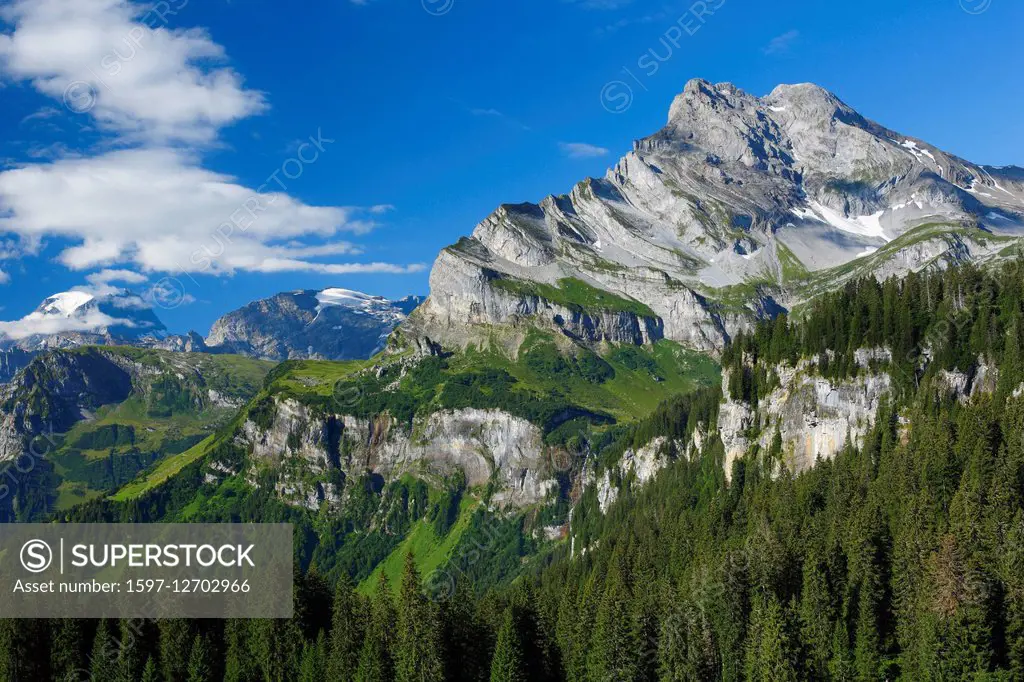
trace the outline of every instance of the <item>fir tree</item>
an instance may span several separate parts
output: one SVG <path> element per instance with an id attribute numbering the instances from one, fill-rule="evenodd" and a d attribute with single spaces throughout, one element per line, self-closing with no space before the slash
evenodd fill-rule
<path id="1" fill-rule="evenodd" d="M 444 675 L 444 666 L 440 657 L 441 651 L 440 629 L 435 605 L 427 600 L 423 594 L 420 577 L 415 565 L 413 556 L 410 552 L 406 556 L 401 586 L 396 663 L 396 679 L 400 682 L 432 682 L 442 680 Z"/>
<path id="2" fill-rule="evenodd" d="M 330 641 L 329 670 L 331 679 L 346 680 L 353 678 L 358 667 L 360 651 L 364 637 L 362 622 L 364 616 L 362 606 L 347 573 L 339 581 L 335 592 L 333 608 Z"/>
<path id="3" fill-rule="evenodd" d="M 523 645 L 519 628 L 518 618 L 513 607 L 506 608 L 502 625 L 498 632 L 496 645 L 491 668 L 490 682 L 527 682 L 526 666 L 523 654 Z"/>
<path id="4" fill-rule="evenodd" d="M 196 634 L 191 645 L 187 668 L 187 682 L 212 682 L 213 676 L 210 665 L 211 651 L 206 638 L 199 634 Z"/>

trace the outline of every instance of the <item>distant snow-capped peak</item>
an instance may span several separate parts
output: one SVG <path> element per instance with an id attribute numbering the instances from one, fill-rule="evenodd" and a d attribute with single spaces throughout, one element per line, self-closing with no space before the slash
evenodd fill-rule
<path id="1" fill-rule="evenodd" d="M 61 347 L 92 343 L 131 343 L 143 337 L 160 337 L 166 334 L 166 328 L 142 298 L 128 290 L 118 290 L 99 294 L 83 290 L 72 290 L 49 295 L 34 311 L 19 319 L 10 321 L 0 321 L 0 345 L 6 346 L 14 344 L 29 351 L 56 346 Z"/>
<path id="2" fill-rule="evenodd" d="M 41 303 L 36 312 L 47 315 L 59 315 L 65 317 L 70 317 L 77 311 L 88 304 L 96 298 L 93 295 L 83 291 L 68 291 L 55 294 L 47 298 Z"/>

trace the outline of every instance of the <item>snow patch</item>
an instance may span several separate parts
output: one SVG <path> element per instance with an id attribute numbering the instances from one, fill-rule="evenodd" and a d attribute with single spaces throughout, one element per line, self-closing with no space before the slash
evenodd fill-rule
<path id="1" fill-rule="evenodd" d="M 879 238 L 887 242 L 892 240 L 884 234 L 880 219 L 885 210 L 870 215 L 848 218 L 812 199 L 808 204 L 811 210 L 809 215 L 819 221 L 825 222 L 839 230 L 867 237 Z M 805 216 L 807 212 L 797 215 Z"/>
<path id="2" fill-rule="evenodd" d="M 918 160 L 922 160 L 922 156 L 927 156 L 932 162 L 937 164 L 937 161 L 932 153 L 926 149 L 918 147 L 917 143 L 912 140 L 907 139 L 902 142 L 901 146 L 911 151 Z"/>

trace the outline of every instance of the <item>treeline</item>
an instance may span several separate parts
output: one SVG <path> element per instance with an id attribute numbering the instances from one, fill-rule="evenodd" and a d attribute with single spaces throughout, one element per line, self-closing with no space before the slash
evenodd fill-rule
<path id="1" fill-rule="evenodd" d="M 1016 388 L 1024 378 L 1020 352 L 1024 328 L 1024 269 L 1015 261 L 997 272 L 968 265 L 939 272 L 910 273 L 903 279 L 892 278 L 880 283 L 872 277 L 850 281 L 841 289 L 816 298 L 794 316 L 780 315 L 770 322 L 759 324 L 752 333 L 738 333 L 724 353 L 722 366 L 730 371 L 729 393 L 735 398 L 755 402 L 775 386 L 770 367 L 780 363 L 794 363 L 799 357 L 818 357 L 818 372 L 833 379 L 853 376 L 860 370 L 854 353 L 861 348 L 885 348 L 892 357 L 877 364 L 893 376 L 901 393 L 913 392 L 924 378 L 942 370 L 971 371 L 981 358 L 1000 358 L 1000 373 L 1005 377 L 999 391 Z"/>

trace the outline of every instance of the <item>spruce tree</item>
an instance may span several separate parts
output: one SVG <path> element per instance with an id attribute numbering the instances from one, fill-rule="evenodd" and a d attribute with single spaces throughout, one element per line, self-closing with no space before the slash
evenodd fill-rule
<path id="1" fill-rule="evenodd" d="M 794 682 L 799 679 L 795 645 L 787 624 L 785 611 L 774 594 L 764 594 L 755 600 L 750 623 L 746 659 L 746 676 L 748 680 L 779 682 Z"/>
<path id="2" fill-rule="evenodd" d="M 528 682 L 523 651 L 522 635 L 519 628 L 519 620 L 513 606 L 506 609 L 501 628 L 499 629 L 491 667 L 490 682 Z"/>
<path id="3" fill-rule="evenodd" d="M 118 677 L 119 682 L 136 682 L 141 676 L 146 658 L 141 621 L 136 621 L 129 619 L 120 619 L 119 648 L 117 657 Z"/>
<path id="4" fill-rule="evenodd" d="M 212 682 L 213 678 L 211 660 L 212 653 L 206 638 L 200 634 L 196 634 L 191 645 L 187 668 L 187 682 Z"/>
<path id="5" fill-rule="evenodd" d="M 420 577 L 412 553 L 406 555 L 400 591 L 396 664 L 396 679 L 400 682 L 433 682 L 442 680 L 444 676 L 440 627 L 436 606 L 424 596 Z"/>
<path id="6" fill-rule="evenodd" d="M 593 631 L 591 635 L 587 668 L 591 679 L 635 679 L 639 674 L 639 659 L 645 644 L 638 639 L 631 604 L 632 595 L 626 582 L 625 569 L 620 566 L 621 560 L 615 559 L 609 573 L 602 599 L 598 608 Z"/>
<path id="7" fill-rule="evenodd" d="M 249 649 L 250 645 L 249 628 L 250 621 L 242 619 L 229 619 L 225 624 L 224 632 L 225 656 L 224 660 L 225 672 L 225 682 L 249 682 L 257 678 L 255 663 Z"/>
<path id="8" fill-rule="evenodd" d="M 336 676 L 332 673 L 328 676 L 327 669 L 328 659 L 326 638 L 321 630 L 316 641 L 312 642 L 307 641 L 304 645 L 298 677 L 299 682 L 323 682 L 327 680 L 352 680 L 353 676 L 341 677 Z"/>
<path id="9" fill-rule="evenodd" d="M 335 591 L 331 625 L 329 661 L 329 671 L 331 679 L 348 680 L 353 678 L 358 667 L 360 651 L 364 637 L 363 625 L 364 611 L 348 574 L 344 573 L 337 586 Z"/>
<path id="10" fill-rule="evenodd" d="M 65 618 L 56 623 L 51 650 L 51 661 L 52 673 L 55 680 L 69 679 L 78 671 L 84 670 L 87 666 L 86 631 L 83 619 Z"/>
<path id="11" fill-rule="evenodd" d="M 181 680 L 186 678 L 190 651 L 195 638 L 189 620 L 178 618 L 160 620 L 158 623 L 160 659 L 160 667 L 165 680 Z"/>
<path id="12" fill-rule="evenodd" d="M 114 640 L 108 620 L 104 619 L 99 623 L 94 640 L 90 658 L 90 673 L 93 680 L 118 680 L 118 648 Z"/>
<path id="13" fill-rule="evenodd" d="M 160 674 L 153 657 L 148 657 L 141 676 L 141 682 L 161 682 Z"/>
<path id="14" fill-rule="evenodd" d="M 397 617 L 392 597 L 390 583 L 382 570 L 371 604 L 369 625 L 365 630 L 363 645 L 360 651 L 359 664 L 356 675 L 357 682 L 391 682 L 394 678 L 396 647 L 395 633 L 397 625 Z"/>

